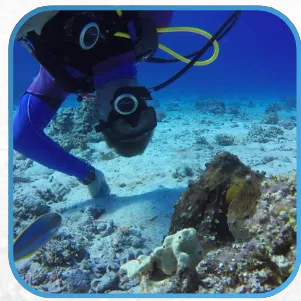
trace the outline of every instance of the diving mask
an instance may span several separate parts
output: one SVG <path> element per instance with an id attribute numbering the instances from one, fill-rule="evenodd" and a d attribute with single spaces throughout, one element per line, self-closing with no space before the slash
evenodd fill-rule
<path id="1" fill-rule="evenodd" d="M 117 90 L 111 102 L 111 105 L 113 109 L 110 113 L 107 122 L 101 121 L 99 123 L 94 129 L 98 132 L 104 132 L 116 140 L 122 141 L 139 137 L 153 130 L 157 125 L 156 113 L 153 107 L 147 106 L 146 101 L 152 99 L 151 95 L 145 87 L 122 87 Z"/>

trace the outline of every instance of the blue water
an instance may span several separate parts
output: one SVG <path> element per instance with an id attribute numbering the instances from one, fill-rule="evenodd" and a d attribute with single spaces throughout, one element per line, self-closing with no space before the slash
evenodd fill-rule
<path id="1" fill-rule="evenodd" d="M 78 121 L 78 112 L 63 118 L 46 134 L 77 156 L 103 171 L 113 194 L 105 198 L 87 199 L 88 193 L 84 185 L 80 186 L 69 178 L 40 166 L 14 152 L 14 189 L 11 199 L 10 218 L 11 244 L 13 235 L 18 233 L 44 210 L 46 204 L 52 212 L 58 212 L 62 214 L 64 224 L 59 235 L 33 258 L 15 273 L 19 279 L 33 287 L 33 293 L 62 293 L 79 293 L 90 291 L 90 280 L 111 279 L 112 273 L 116 273 L 124 259 L 137 257 L 138 251 L 148 254 L 161 244 L 168 231 L 174 205 L 189 182 L 199 176 L 216 153 L 226 150 L 237 156 L 243 163 L 255 170 L 266 172 L 268 177 L 296 172 L 296 146 L 295 111 L 286 109 L 279 113 L 278 127 L 263 122 L 268 102 L 275 102 L 287 97 L 296 97 L 296 43 L 289 27 L 278 17 L 270 13 L 258 11 L 245 11 L 231 31 L 219 43 L 220 53 L 216 61 L 204 67 L 194 67 L 171 85 L 152 95 L 162 103 L 161 115 L 165 114 L 166 120 L 159 124 L 145 154 L 129 158 L 114 155 L 105 143 L 96 143 L 92 132 L 87 141 L 87 149 L 77 142 L 83 137 L 84 128 Z M 268 292 L 277 284 L 264 277 L 284 266 L 294 265 L 295 237 L 289 233 L 293 228 L 294 217 L 288 219 L 293 224 L 283 224 L 285 218 L 279 214 L 278 220 L 276 214 L 281 206 L 287 206 L 287 213 L 296 205 L 293 184 L 282 179 L 278 185 L 275 179 L 272 187 L 277 192 L 276 196 L 283 193 L 283 199 L 279 201 L 270 196 L 269 208 L 266 212 L 272 212 L 272 218 L 262 222 L 262 229 L 272 228 L 278 238 L 284 236 L 283 241 L 268 245 L 269 236 L 259 236 L 249 245 L 244 243 L 241 252 L 237 246 L 234 253 L 229 252 L 228 245 L 221 246 L 219 255 L 210 255 L 200 271 L 220 270 L 219 279 L 207 277 L 200 286 L 202 293 L 239 292 Z M 15 43 L 13 74 L 13 99 L 16 106 L 27 87 L 38 72 L 40 66 L 19 43 Z M 230 11 L 175 11 L 172 26 L 185 26 L 201 28 L 213 35 L 231 13 Z M 186 65 L 181 62 L 168 64 L 141 63 L 137 65 L 140 83 L 148 88 L 165 81 Z M 197 108 L 192 102 L 212 96 L 224 101 L 246 101 L 251 98 L 257 104 L 264 103 L 254 108 L 243 107 L 239 114 L 231 114 L 228 106 L 226 115 L 210 114 Z M 159 35 L 160 42 L 181 54 L 186 55 L 200 49 L 208 41 L 204 38 L 190 33 L 172 33 Z M 237 261 L 236 278 L 241 280 L 228 283 L 230 268 L 227 263 L 229 259 L 244 260 L 246 245 L 255 263 L 262 260 L 263 266 L 254 272 L 239 270 L 243 261 Z M 284 261 L 275 262 L 276 269 L 253 253 L 254 243 L 259 243 L 259 248 L 276 248 L 285 253 L 278 254 Z M 62 106 L 79 106 L 75 96 L 70 95 Z M 218 143 L 218 136 L 228 136 L 235 141 L 228 144 Z M 168 100 L 188 101 L 188 106 L 177 103 L 168 107 Z M 262 216 L 266 201 L 264 195 L 258 207 Z M 123 294 L 136 282 L 121 284 Z M 137 239 L 140 235 L 146 242 L 145 246 L 137 247 Z M 156 57 L 171 58 L 168 54 L 158 50 Z M 97 209 L 105 214 L 101 217 L 92 217 Z M 200 60 L 208 59 L 212 54 L 211 48 Z M 88 251 L 88 258 L 80 258 L 84 248 Z M 117 289 L 115 283 L 106 291 L 112 293 Z M 99 269 L 109 271 L 103 279 Z M 130 234 L 122 234 L 125 228 L 133 230 Z M 215 213 L 208 215 L 216 224 Z M 58 161 L 56 167 L 69 165 Z M 269 129 L 281 134 L 270 135 Z M 62 125 L 62 136 L 56 127 Z M 282 229 L 290 230 L 283 236 Z M 217 204 L 223 205 L 221 198 Z M 66 248 L 71 242 L 72 248 Z M 289 253 L 286 248 L 291 245 Z M 107 163 L 111 155 L 112 161 Z"/>
<path id="2" fill-rule="evenodd" d="M 244 11 L 236 25 L 219 43 L 220 47 L 220 53 L 216 61 L 208 66 L 200 67 L 194 67 L 174 83 L 153 95 L 155 98 L 169 99 L 175 96 L 194 100 L 199 97 L 205 97 L 212 96 L 227 99 L 245 99 L 249 97 L 270 100 L 278 100 L 284 97 L 296 95 L 296 45 L 294 37 L 288 26 L 278 17 L 268 12 L 254 11 Z M 20 98 L 38 71 L 39 65 L 19 43 L 15 43 L 14 54 L 14 87 L 13 94 L 14 104 L 18 103 Z M 175 11 L 171 26 L 189 26 L 201 28 L 213 34 L 231 12 L 227 11 Z M 149 88 L 164 81 L 174 74 L 183 67 L 183 62 L 168 64 L 162 64 L 142 63 L 138 65 L 138 69 L 140 82 Z M 191 33 L 172 33 L 161 35 L 159 42 L 182 54 L 187 54 L 199 49 L 205 44 L 206 39 Z M 75 96 L 69 96 L 64 105 L 76 105 Z M 169 56 L 159 50 L 155 55 L 168 58 Z M 208 58 L 213 54 L 211 48 L 202 60 Z"/>

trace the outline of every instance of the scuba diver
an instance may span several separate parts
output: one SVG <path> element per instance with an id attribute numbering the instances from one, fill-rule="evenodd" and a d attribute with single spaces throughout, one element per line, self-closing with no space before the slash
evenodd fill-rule
<path id="1" fill-rule="evenodd" d="M 72 93 L 77 95 L 79 102 L 95 91 L 95 102 L 98 109 L 99 123 L 95 126 L 95 130 L 102 133 L 105 143 L 119 155 L 129 157 L 143 153 L 150 141 L 157 123 L 155 108 L 148 105 L 147 101 L 152 99 L 151 93 L 159 90 L 173 82 L 193 66 L 203 66 L 211 63 L 217 58 L 219 51 L 218 41 L 231 29 L 240 15 L 239 11 L 232 13 L 213 36 L 198 28 L 184 27 L 170 27 L 173 11 L 63 11 L 48 11 L 37 14 L 24 23 L 17 34 L 16 39 L 21 42 L 40 64 L 39 72 L 22 97 L 14 119 L 13 134 L 13 149 L 29 158 L 47 167 L 75 177 L 87 187 L 92 198 L 109 195 L 110 191 L 103 172 L 67 152 L 44 133 L 44 129 L 50 122 L 68 95 Z M 149 89 L 138 84 L 137 78 L 136 63 L 143 61 L 162 64 L 182 61 L 186 63 L 185 67 L 165 82 Z M 187 31 L 203 35 L 208 38 L 208 42 L 199 50 L 185 56 L 178 54 L 158 42 L 158 34 L 166 32 L 178 32 Z M 153 57 L 158 48 L 172 55 L 175 59 L 165 59 Z M 211 58 L 205 61 L 197 61 L 211 46 L 215 50 Z"/>

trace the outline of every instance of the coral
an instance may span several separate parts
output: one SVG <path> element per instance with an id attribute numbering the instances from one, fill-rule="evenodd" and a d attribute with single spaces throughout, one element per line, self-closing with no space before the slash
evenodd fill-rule
<path id="1" fill-rule="evenodd" d="M 87 143 L 96 143 L 104 140 L 101 134 L 95 132 L 93 125 L 97 124 L 98 118 L 96 114 L 97 110 L 94 99 L 86 99 L 79 108 L 66 108 L 60 109 L 56 116 L 45 130 L 45 133 L 49 135 L 53 140 L 60 144 L 65 150 L 69 151 L 73 149 L 80 149 L 81 151 L 89 149 Z"/>
<path id="2" fill-rule="evenodd" d="M 30 183 L 31 181 L 31 179 L 26 177 L 19 176 L 15 176 L 15 174 L 13 177 L 13 181 L 14 185 L 20 183 Z"/>
<path id="3" fill-rule="evenodd" d="M 265 110 L 265 113 L 270 113 L 274 112 L 274 113 L 278 112 L 282 110 L 282 105 L 279 103 L 273 103 L 269 105 L 268 106 Z"/>
<path id="4" fill-rule="evenodd" d="M 46 278 L 47 275 L 46 270 L 45 268 L 42 268 L 40 264 L 35 262 L 36 263 L 31 264 L 31 265 L 25 276 L 25 281 L 29 284 L 35 286 L 42 284 Z"/>
<path id="5" fill-rule="evenodd" d="M 201 293 L 215 292 L 226 293 L 257 293 L 270 291 L 276 288 L 288 278 L 293 269 L 295 264 L 296 248 L 296 175 L 292 174 L 287 176 L 274 176 L 270 179 L 262 182 L 262 194 L 258 202 L 255 215 L 247 221 L 247 225 L 252 235 L 252 239 L 244 243 L 238 243 L 234 244 L 230 247 L 226 246 L 213 251 L 209 252 L 197 268 L 197 270 L 201 278 L 200 285 L 198 292 Z"/>
<path id="6" fill-rule="evenodd" d="M 86 212 L 91 215 L 93 219 L 97 219 L 105 213 L 105 209 L 101 208 L 89 207 Z"/>
<path id="7" fill-rule="evenodd" d="M 207 169 L 201 177 L 206 175 L 206 181 L 199 180 L 189 184 L 189 189 L 182 196 L 189 202 L 189 197 L 195 198 L 196 190 L 202 187 L 207 191 L 209 203 L 202 206 L 203 218 L 190 201 L 187 211 L 183 210 L 184 215 L 194 211 L 196 226 L 198 220 L 205 218 L 206 222 L 211 221 L 211 225 L 216 224 L 210 212 L 215 210 L 222 215 L 219 198 L 230 204 L 226 218 L 230 216 L 231 210 L 235 209 L 235 218 L 244 217 L 238 224 L 242 224 L 236 230 L 248 228 L 248 235 L 243 234 L 243 241 L 221 240 L 217 244 L 207 236 L 206 227 L 196 229 L 181 225 L 185 228 L 166 237 L 162 245 L 151 252 L 142 252 L 139 240 L 141 236 L 140 231 L 125 226 L 117 229 L 112 222 L 101 222 L 94 218 L 93 207 L 82 212 L 88 217 L 81 222 L 97 231 L 93 238 L 98 242 L 91 256 L 85 249 L 85 245 L 78 244 L 66 226 L 61 227 L 57 235 L 30 260 L 20 268 L 19 273 L 26 282 L 36 289 L 50 293 L 201 293 L 261 293 L 271 291 L 286 281 L 294 268 L 296 255 L 296 174 L 281 176 L 271 175 L 269 179 L 262 180 L 262 175 L 254 173 L 234 156 L 228 153 L 216 154 L 215 160 L 207 164 Z M 102 233 L 110 228 L 110 237 L 101 237 Z M 77 236 L 85 235 L 86 228 L 83 227 Z M 129 279 L 125 273 L 139 281 Z M 214 237 L 216 229 L 209 234 Z M 254 211 L 254 199 L 256 199 L 256 207 Z M 244 199 L 248 202 L 237 201 Z"/>
<path id="8" fill-rule="evenodd" d="M 142 275 L 139 287 L 143 292 L 160 293 L 259 293 L 271 291 L 286 281 L 294 268 L 296 257 L 296 173 L 286 176 L 273 176 L 261 183 L 261 197 L 257 200 L 255 214 L 245 222 L 252 235 L 246 242 L 224 243 L 210 249 L 208 245 L 206 246 L 207 252 L 194 271 L 188 273 L 184 271 L 170 277 L 163 277 L 156 279 L 152 276 Z M 229 194 L 236 195 L 232 190 Z M 240 186 L 238 191 L 242 190 Z"/>
<path id="9" fill-rule="evenodd" d="M 16 237 L 22 229 L 23 229 L 36 219 L 38 217 L 50 211 L 50 207 L 44 202 L 39 199 L 38 197 L 29 195 L 19 195 L 19 193 L 15 193 L 14 198 L 14 209 L 13 213 L 14 219 L 14 237 Z"/>
<path id="10" fill-rule="evenodd" d="M 13 165 L 14 175 L 19 176 L 23 176 L 25 171 L 30 167 L 32 166 L 33 162 L 33 160 L 27 158 L 23 155 L 15 151 L 13 153 Z"/>
<path id="11" fill-rule="evenodd" d="M 225 134 L 219 134 L 215 136 L 215 139 L 218 145 L 223 146 L 229 146 L 234 144 L 235 138 L 234 136 Z"/>
<path id="12" fill-rule="evenodd" d="M 198 138 L 197 136 L 196 143 L 196 144 L 203 145 L 209 145 L 208 141 L 207 140 L 204 136 L 199 136 Z"/>
<path id="13" fill-rule="evenodd" d="M 181 166 L 175 169 L 177 170 L 172 174 L 173 178 L 178 179 L 180 181 L 181 181 L 186 177 L 191 177 L 195 174 L 194 173 L 191 167 L 185 166 Z"/>
<path id="14" fill-rule="evenodd" d="M 278 124 L 281 126 L 285 129 L 287 130 L 291 130 L 295 128 L 296 126 L 296 122 L 292 120 L 285 120 L 283 121 L 282 121 Z"/>
<path id="15" fill-rule="evenodd" d="M 115 234 L 117 234 L 112 241 L 112 247 L 114 248 L 115 252 L 121 252 L 126 248 L 132 247 L 135 248 L 142 248 L 145 241 L 146 240 L 142 237 L 142 233 L 137 230 L 128 228 L 122 228 Z"/>
<path id="16" fill-rule="evenodd" d="M 141 278 L 142 274 L 149 272 L 152 272 L 153 274 L 163 272 L 164 275 L 170 276 L 175 273 L 187 268 L 193 271 L 204 255 L 204 251 L 200 244 L 196 230 L 192 228 L 180 230 L 173 235 L 168 236 L 165 238 L 162 246 L 156 248 L 149 256 L 143 255 L 139 256 L 136 260 L 132 260 L 121 266 L 120 269 L 122 272 L 126 272 L 129 278 Z"/>
<path id="17" fill-rule="evenodd" d="M 248 237 L 246 228 L 241 221 L 250 218 L 254 212 L 254 207 L 257 201 L 256 198 L 260 195 L 259 191 L 260 183 L 265 174 L 254 173 L 251 169 L 240 162 L 237 156 L 233 155 L 228 152 L 224 152 L 216 155 L 211 162 L 206 164 L 206 169 L 196 181 L 192 181 L 184 192 L 174 206 L 174 211 L 171 220 L 169 234 L 172 234 L 184 228 L 192 227 L 196 229 L 204 242 L 210 242 L 231 241 L 235 237 L 241 239 L 237 233 L 243 233 L 246 240 Z M 232 226 L 229 229 L 229 222 Z"/>
<path id="18" fill-rule="evenodd" d="M 210 99 L 206 100 L 200 100 L 196 102 L 195 107 L 196 109 L 206 113 L 210 113 L 216 115 L 223 115 L 226 111 L 226 106 L 224 101 L 220 100 L 213 99 Z"/>
<path id="19" fill-rule="evenodd" d="M 119 157 L 112 151 L 108 151 L 110 152 L 102 152 L 100 153 L 101 157 L 101 160 L 108 161 L 115 159 L 117 157 Z"/>
<path id="20" fill-rule="evenodd" d="M 91 283 L 91 288 L 93 292 L 98 293 L 103 293 L 107 291 L 107 290 L 111 290 L 110 291 L 118 288 L 119 280 L 119 278 L 117 274 L 113 272 L 108 272 L 100 278 L 98 279 L 94 279 Z"/>
<path id="21" fill-rule="evenodd" d="M 62 278 L 66 283 L 68 288 L 68 292 L 73 293 L 88 293 L 90 289 L 90 282 L 91 282 L 88 271 L 84 271 L 80 269 L 68 269 L 62 273 Z"/>
<path id="22" fill-rule="evenodd" d="M 97 230 L 99 233 L 100 237 L 104 237 L 108 236 L 114 232 L 116 228 L 113 221 L 111 220 L 107 221 L 100 221 L 97 225 Z"/>
<path id="23" fill-rule="evenodd" d="M 115 232 L 116 227 L 112 220 L 105 221 L 101 221 L 97 219 L 104 213 L 104 210 L 100 208 L 92 208 L 87 208 L 86 212 L 82 208 L 82 212 L 85 213 L 76 223 L 77 229 L 81 235 L 80 241 L 84 243 L 85 241 L 88 243 L 92 241 L 95 237 L 102 238 L 110 235 Z"/>
<path id="24" fill-rule="evenodd" d="M 262 119 L 261 118 L 261 123 L 265 124 L 269 124 L 274 125 L 278 124 L 279 120 L 279 116 L 278 116 L 277 112 L 273 111 L 265 114 L 264 115 Z"/>
<path id="25" fill-rule="evenodd" d="M 50 188 L 44 189 L 46 190 L 40 189 L 36 190 L 36 194 L 40 199 L 44 201 L 48 204 L 57 203 L 61 202 L 65 200 L 65 196 L 70 192 L 71 188 L 67 185 L 63 185 L 63 184 L 56 181 L 54 181 Z"/>
<path id="26" fill-rule="evenodd" d="M 66 238 L 60 239 L 60 237 L 55 237 L 47 243 L 45 247 L 43 247 L 34 255 L 33 260 L 39 263 L 44 267 L 71 266 L 75 263 L 80 262 L 86 257 L 89 256 L 84 246 L 77 241 L 73 238 Z"/>
<path id="27" fill-rule="evenodd" d="M 244 224 L 246 220 L 254 215 L 256 209 L 257 201 L 261 195 L 260 184 L 260 179 L 256 177 L 252 177 L 251 175 L 247 175 L 245 179 L 239 178 L 234 178 L 231 183 L 231 185 L 228 189 L 226 195 L 226 202 L 229 204 L 227 216 L 227 221 L 229 229 L 231 233 L 234 237 L 236 241 L 245 240 L 249 237 L 249 230 Z"/>
<path id="28" fill-rule="evenodd" d="M 265 156 L 261 159 L 263 160 L 259 163 L 262 164 L 266 164 L 271 162 L 277 159 L 277 157 L 271 156 Z"/>
<path id="29" fill-rule="evenodd" d="M 252 126 L 252 127 L 248 133 L 247 138 L 248 141 L 250 141 L 262 143 L 266 143 L 274 139 L 278 138 L 284 134 L 284 131 L 279 127 L 275 126 L 271 126 L 267 128 L 265 128 L 261 126 Z"/>

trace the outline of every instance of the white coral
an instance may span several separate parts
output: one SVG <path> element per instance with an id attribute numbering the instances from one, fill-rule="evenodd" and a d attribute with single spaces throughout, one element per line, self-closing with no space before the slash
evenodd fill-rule
<path id="1" fill-rule="evenodd" d="M 162 270 L 164 274 L 170 276 L 176 271 L 186 268 L 194 269 L 203 257 L 204 251 L 198 239 L 196 230 L 192 228 L 184 229 L 172 235 L 166 237 L 162 246 L 156 248 L 149 256 L 141 255 L 136 260 L 132 260 L 121 266 L 120 270 L 127 273 L 129 278 L 140 278 L 142 272 L 153 271 L 154 265 Z"/>

